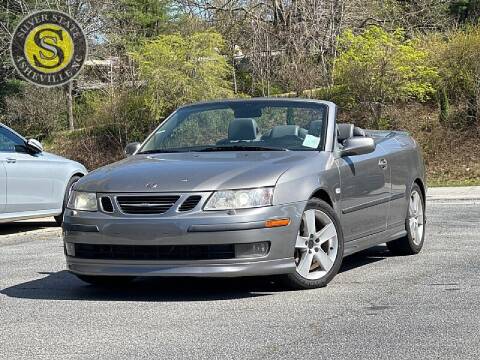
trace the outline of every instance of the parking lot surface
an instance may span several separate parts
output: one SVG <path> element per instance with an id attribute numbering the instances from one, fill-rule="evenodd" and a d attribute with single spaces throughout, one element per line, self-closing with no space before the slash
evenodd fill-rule
<path id="1" fill-rule="evenodd" d="M 327 359 L 480 359 L 480 205 L 479 200 L 461 199 L 432 199 L 427 206 L 428 223 L 425 247 L 418 256 L 393 257 L 383 245 L 346 258 L 340 273 L 327 288 L 304 291 L 289 291 L 271 279 L 142 279 L 123 289 L 100 289 L 87 285 L 65 271 L 60 229 L 51 222 L 35 221 L 0 225 L 0 358 L 5 359 Z"/>

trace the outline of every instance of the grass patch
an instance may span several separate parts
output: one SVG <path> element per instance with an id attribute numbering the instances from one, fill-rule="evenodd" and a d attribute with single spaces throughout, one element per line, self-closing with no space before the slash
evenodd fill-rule
<path id="1" fill-rule="evenodd" d="M 455 187 L 474 186 L 480 186 L 480 179 L 463 179 L 465 180 L 459 179 L 461 180 L 436 180 L 428 181 L 428 186 L 431 187 Z"/>

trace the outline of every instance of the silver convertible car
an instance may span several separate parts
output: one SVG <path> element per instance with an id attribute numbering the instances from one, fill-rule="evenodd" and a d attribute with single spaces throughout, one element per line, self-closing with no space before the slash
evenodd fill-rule
<path id="1" fill-rule="evenodd" d="M 405 132 L 363 130 L 351 124 L 336 124 L 336 105 L 325 101 L 259 98 L 261 99 L 215 101 L 180 107 L 141 144 L 135 143 L 127 146 L 128 158 L 92 172 L 77 182 L 70 196 L 63 224 L 65 253 L 68 269 L 84 281 L 94 284 L 113 284 L 141 276 L 230 277 L 239 276 L 279 275 L 294 288 L 312 288 L 324 286 L 337 274 L 344 256 L 384 242 L 394 254 L 414 254 L 420 251 L 424 241 L 425 219 L 425 169 L 418 144 Z"/>
<path id="2" fill-rule="evenodd" d="M 43 151 L 42 145 L 35 139 L 26 139 L 5 125 L 0 124 L 0 223 L 39 217 L 54 216 L 58 224 L 62 223 L 63 214 L 68 198 L 69 190 L 76 181 L 87 173 L 84 166 L 76 162 Z"/>

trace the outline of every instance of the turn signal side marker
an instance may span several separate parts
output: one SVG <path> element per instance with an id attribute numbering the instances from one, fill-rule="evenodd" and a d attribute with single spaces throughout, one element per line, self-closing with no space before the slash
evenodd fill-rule
<path id="1" fill-rule="evenodd" d="M 265 223 L 265 227 L 269 228 L 278 227 L 287 226 L 290 224 L 290 220 L 289 218 L 285 218 L 283 219 L 271 219 L 266 221 Z"/>

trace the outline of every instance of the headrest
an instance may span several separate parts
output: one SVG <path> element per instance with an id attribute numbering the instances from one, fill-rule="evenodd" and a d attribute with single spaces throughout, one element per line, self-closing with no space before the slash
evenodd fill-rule
<path id="1" fill-rule="evenodd" d="M 308 134 L 319 137 L 322 130 L 323 121 L 321 120 L 315 120 L 310 123 Z"/>
<path id="2" fill-rule="evenodd" d="M 229 123 L 228 134 L 228 140 L 234 141 L 249 140 L 256 140 L 258 131 L 258 126 L 255 120 L 250 118 L 237 118 Z"/>
<path id="3" fill-rule="evenodd" d="M 353 134 L 354 136 L 358 136 L 365 137 L 366 135 L 366 134 L 365 130 L 364 130 L 360 128 L 355 126 L 354 129 Z"/>
<path id="4" fill-rule="evenodd" d="M 282 137 L 291 135 L 298 136 L 300 127 L 297 125 L 280 125 L 272 128 L 270 135 L 271 138 L 280 138 Z"/>
<path id="5" fill-rule="evenodd" d="M 337 124 L 337 138 L 339 142 L 342 142 L 347 139 L 353 137 L 354 133 L 354 125 L 352 124 Z"/>

